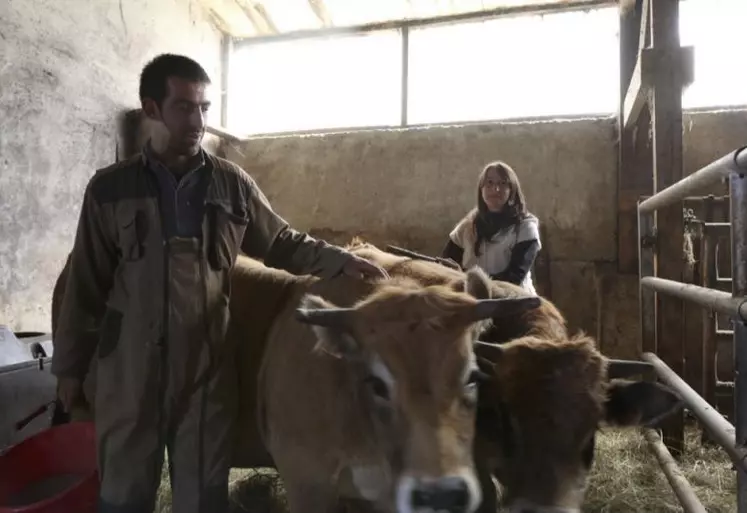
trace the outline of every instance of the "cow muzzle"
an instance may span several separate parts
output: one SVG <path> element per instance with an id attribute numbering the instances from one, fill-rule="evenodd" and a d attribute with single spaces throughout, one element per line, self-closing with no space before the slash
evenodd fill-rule
<path id="1" fill-rule="evenodd" d="M 476 484 L 463 476 L 455 475 L 435 478 L 404 476 L 400 481 L 397 492 L 397 513 L 473 513 L 481 501 L 479 489 Z"/>

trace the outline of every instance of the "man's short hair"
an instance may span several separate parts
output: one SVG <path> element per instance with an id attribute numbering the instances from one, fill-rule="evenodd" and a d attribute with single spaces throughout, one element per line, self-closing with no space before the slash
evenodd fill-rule
<path id="1" fill-rule="evenodd" d="M 168 93 L 168 78 L 176 77 L 191 81 L 210 84 L 211 80 L 202 66 L 191 58 L 181 55 L 166 53 L 156 57 L 146 64 L 141 73 L 140 80 L 139 93 L 141 102 L 146 98 L 152 98 L 160 108 Z"/>

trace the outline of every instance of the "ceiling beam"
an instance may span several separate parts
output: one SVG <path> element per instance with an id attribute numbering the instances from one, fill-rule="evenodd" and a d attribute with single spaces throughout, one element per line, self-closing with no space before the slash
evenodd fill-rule
<path id="1" fill-rule="evenodd" d="M 236 48 L 247 45 L 277 41 L 350 34 L 387 30 L 401 29 L 406 26 L 413 27 L 453 23 L 474 20 L 537 14 L 543 14 L 576 11 L 617 5 L 617 0 L 568 0 L 563 2 L 549 2 L 545 3 L 514 6 L 506 6 L 485 10 L 430 17 L 426 18 L 393 20 L 346 27 L 340 26 L 328 28 L 292 31 L 281 33 L 261 35 L 244 38 L 237 38 L 234 43 Z"/>
<path id="2" fill-rule="evenodd" d="M 308 4 L 321 23 L 324 28 L 329 28 L 334 26 L 331 16 L 323 0 L 308 0 Z"/>
<path id="3" fill-rule="evenodd" d="M 269 36 L 278 35 L 280 32 L 267 11 L 261 3 L 254 0 L 234 0 L 250 20 L 255 27 L 259 36 Z"/>

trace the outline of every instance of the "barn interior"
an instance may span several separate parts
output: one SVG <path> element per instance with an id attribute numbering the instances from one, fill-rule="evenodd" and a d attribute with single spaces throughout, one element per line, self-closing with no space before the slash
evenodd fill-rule
<path id="1" fill-rule="evenodd" d="M 141 67 L 162 52 L 183 53 L 201 62 L 216 85 L 205 148 L 242 166 L 258 183 L 276 210 L 295 228 L 342 245 L 358 235 L 378 245 L 392 244 L 430 255 L 439 255 L 453 226 L 475 203 L 477 174 L 488 161 L 503 159 L 518 172 L 530 209 L 539 219 L 543 246 L 533 271 L 537 291 L 554 302 L 572 326 L 593 335 L 605 356 L 638 359 L 646 346 L 641 334 L 637 202 L 744 145 L 747 135 L 747 77 L 742 30 L 747 19 L 747 4 L 742 0 L 652 0 L 652 4 L 678 4 L 653 19 L 653 36 L 687 51 L 667 53 L 684 90 L 666 111 L 657 112 L 642 101 L 651 90 L 640 85 L 639 42 L 649 2 L 584 0 L 377 0 L 353 2 L 342 0 L 7 0 L 0 3 L 0 266 L 0 323 L 17 332 L 49 332 L 52 287 L 73 244 L 84 187 L 94 171 L 136 151 L 143 137 L 138 120 L 138 81 Z M 674 261 L 663 273 L 681 281 L 696 280 L 696 252 L 681 233 L 685 220 L 674 221 L 667 256 Z M 657 179 L 653 172 L 654 132 L 652 126 L 656 112 L 660 126 L 681 124 L 680 156 Z M 727 195 L 728 187 L 721 182 L 698 194 Z M 731 370 L 733 355 L 728 348 L 720 353 L 724 368 Z M 637 78 L 634 100 L 626 99 Z"/>

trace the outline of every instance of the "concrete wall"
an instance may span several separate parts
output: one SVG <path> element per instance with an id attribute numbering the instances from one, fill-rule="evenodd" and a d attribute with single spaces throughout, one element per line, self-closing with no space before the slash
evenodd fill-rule
<path id="1" fill-rule="evenodd" d="M 431 254 L 439 253 L 452 226 L 475 204 L 477 173 L 486 162 L 499 157 L 510 163 L 520 176 L 530 210 L 540 217 L 544 249 L 537 265 L 536 281 L 540 292 L 552 298 L 574 326 L 596 336 L 603 350 L 612 356 L 635 356 L 638 351 L 637 277 L 617 274 L 617 166 L 616 127 L 613 118 L 452 126 L 251 139 L 243 145 L 225 145 L 226 156 L 244 167 L 256 179 L 278 212 L 295 227 L 337 243 L 344 243 L 359 234 L 377 244 L 391 243 Z M 744 143 L 747 132 L 747 111 L 686 114 L 684 126 L 687 174 Z"/>
<path id="2" fill-rule="evenodd" d="M 0 324 L 8 324 L 15 330 L 50 330 L 49 311 L 53 284 L 72 244 L 83 191 L 88 179 L 96 169 L 114 162 L 117 148 L 116 119 L 123 110 L 138 107 L 138 82 L 140 69 L 149 59 L 162 52 L 179 52 L 193 57 L 204 65 L 216 84 L 220 83 L 220 35 L 196 0 L 98 0 L 89 2 L 68 0 L 2 0 L 0 4 Z M 221 112 L 217 96 L 214 117 Z"/>

